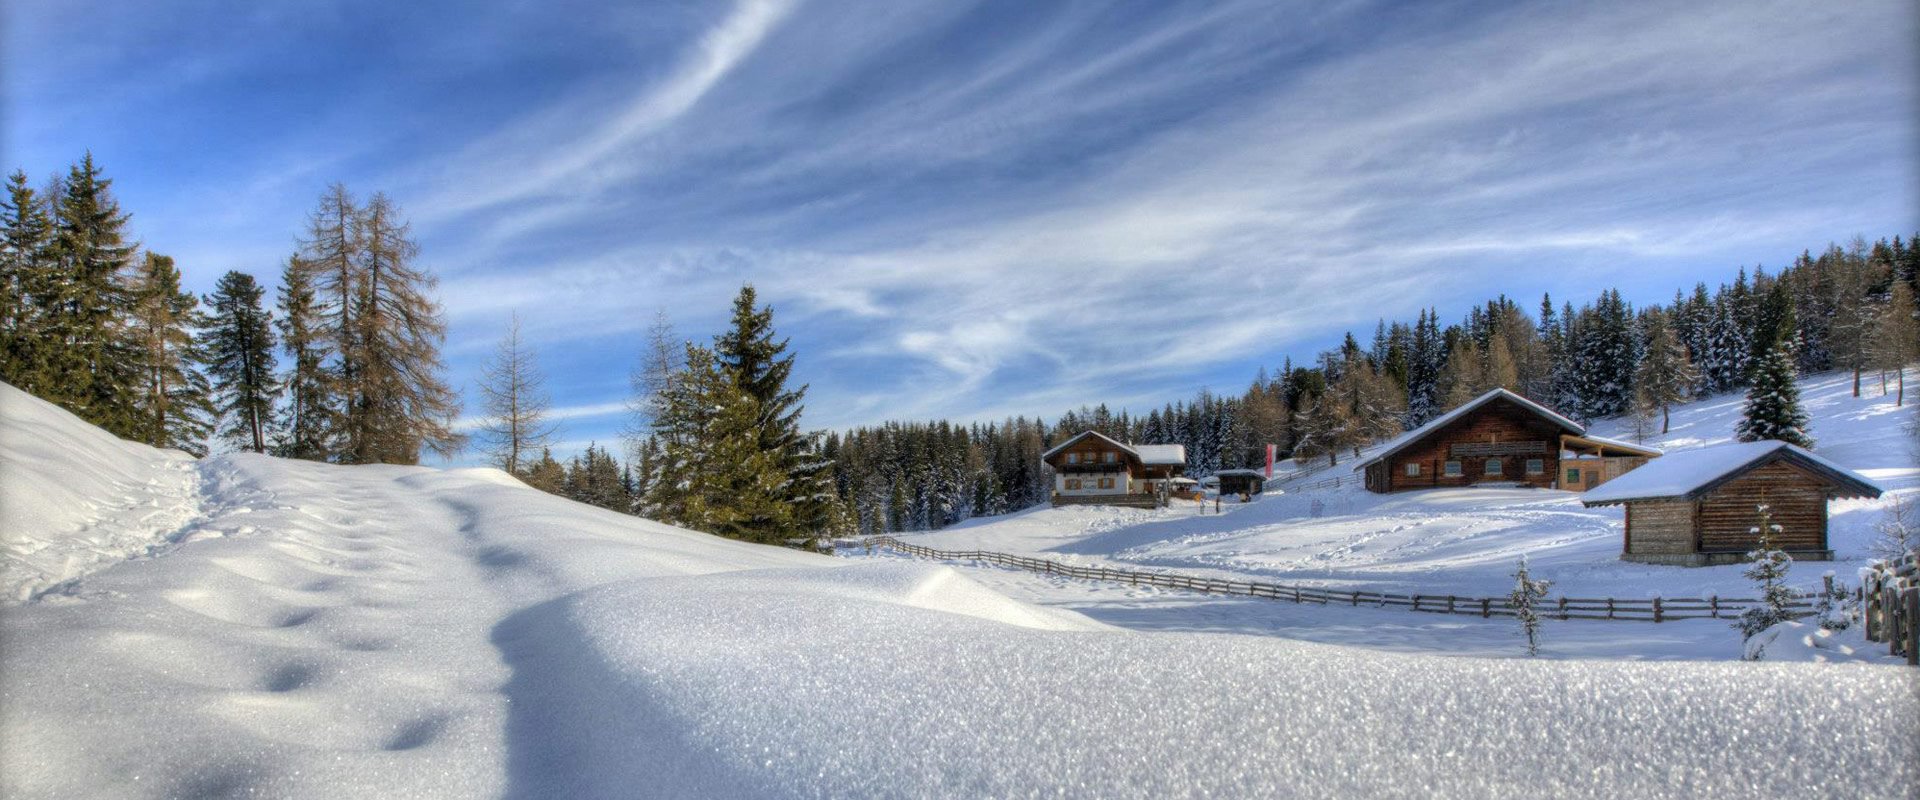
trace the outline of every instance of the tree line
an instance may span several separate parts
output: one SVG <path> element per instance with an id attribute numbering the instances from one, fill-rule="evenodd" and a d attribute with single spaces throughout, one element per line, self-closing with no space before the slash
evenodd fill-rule
<path id="1" fill-rule="evenodd" d="M 1920 247 L 1896 238 L 1803 254 L 1778 274 L 1741 269 L 1731 282 L 1676 293 L 1673 303 L 1634 308 L 1614 289 L 1578 307 L 1543 297 L 1535 315 L 1504 295 L 1474 306 L 1455 324 L 1426 309 L 1410 322 L 1379 322 L 1368 345 L 1353 336 L 1301 366 L 1287 358 L 1273 373 L 1263 369 L 1238 396 L 1207 392 L 1139 414 L 1102 405 L 1068 411 L 1055 419 L 1016 417 L 996 422 L 898 421 L 837 432 L 802 432 L 798 425 L 803 391 L 784 388 L 792 358 L 772 335 L 771 310 L 755 306 L 751 286 L 735 302 L 732 329 L 706 348 L 680 341 L 663 315 L 655 321 L 633 380 L 634 423 L 625 437 L 626 461 L 598 444 L 564 464 L 545 452 L 528 467 L 514 466 L 548 441 L 542 435 L 517 441 L 512 431 L 551 432 L 503 387 L 538 385 L 538 373 L 510 330 L 490 370 L 488 437 L 497 463 L 520 473 L 532 484 L 585 502 L 687 526 L 764 541 L 813 535 L 931 530 L 1048 501 L 1054 476 L 1039 458 L 1047 448 L 1086 429 L 1123 441 L 1184 444 L 1189 476 L 1263 465 L 1269 443 L 1281 458 L 1333 465 L 1362 447 L 1420 425 L 1493 388 L 1508 388 L 1582 420 L 1626 415 L 1642 438 L 1664 429 L 1667 408 L 1692 397 L 1747 389 L 1750 409 L 1739 435 L 1813 444 L 1792 391 L 1796 375 L 1835 369 L 1851 370 L 1858 395 L 1868 374 L 1877 373 L 1879 390 L 1904 401 L 1904 367 L 1920 355 L 1914 288 L 1920 283 Z"/>
<path id="2" fill-rule="evenodd" d="M 417 263 L 418 248 L 398 207 L 382 193 L 359 203 L 342 185 L 331 186 L 307 221 L 306 234 L 282 270 L 280 296 L 270 309 L 258 280 L 244 271 L 228 271 L 204 299 L 183 290 L 174 258 L 144 249 L 129 236 L 130 214 L 120 208 L 108 180 L 89 154 L 37 191 L 21 169 L 10 174 L 0 213 L 0 378 L 123 438 L 205 456 L 211 438 L 235 449 L 338 463 L 417 463 L 423 449 L 451 455 L 464 441 L 451 427 L 459 398 L 444 380 L 439 351 L 446 330 L 440 308 L 430 295 L 436 279 Z"/>

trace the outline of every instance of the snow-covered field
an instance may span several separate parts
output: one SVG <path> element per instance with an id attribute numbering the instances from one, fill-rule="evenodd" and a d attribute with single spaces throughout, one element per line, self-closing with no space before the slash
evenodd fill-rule
<path id="1" fill-rule="evenodd" d="M 734 543 L 576 504 L 529 489 L 492 470 L 328 466 L 240 454 L 196 461 L 113 440 L 13 389 L 0 386 L 8 606 L 0 612 L 0 794 L 9 797 L 1161 796 L 1166 794 L 1260 796 L 1905 796 L 1920 779 L 1920 698 L 1913 671 L 1854 664 L 1645 663 L 1432 657 L 1242 635 L 1137 632 L 1012 598 L 949 567 L 893 560 L 853 561 Z"/>
<path id="2" fill-rule="evenodd" d="M 1514 564 L 1525 554 L 1536 577 L 1554 581 L 1553 593 L 1579 597 L 1751 597 L 1756 593 L 1738 565 L 1698 569 L 1621 562 L 1622 512 L 1619 508 L 1586 509 L 1576 493 L 1514 488 L 1441 489 L 1381 495 L 1368 492 L 1353 485 L 1268 494 L 1249 504 L 1226 502 L 1220 515 L 1186 504 L 1160 511 L 1096 507 L 1038 508 L 906 538 L 929 547 L 1033 554 L 1077 564 L 1164 569 L 1199 575 L 1402 593 L 1499 597 L 1511 589 Z M 1515 653 L 1511 621 L 1418 615 L 1399 611 L 1327 609 L 1065 580 L 999 570 L 969 568 L 977 578 L 1023 600 L 1080 611 L 1113 624 L 1144 630 L 1198 630 L 1255 633 L 1408 652 L 1495 655 Z M 1870 382 L 1864 397 L 1852 398 L 1850 376 L 1835 374 L 1804 379 L 1800 385 L 1821 455 L 1866 476 L 1893 493 L 1920 501 L 1920 462 L 1903 427 L 1914 419 L 1912 408 L 1899 409 Z M 1649 625 L 1569 622 L 1557 628 L 1549 653 L 1570 657 L 1738 659 L 1740 640 L 1723 621 Z M 1831 504 L 1830 542 L 1837 560 L 1796 564 L 1790 582 L 1811 590 L 1828 570 L 1852 583 L 1890 498 L 1842 501 Z M 1671 452 L 1730 442 L 1744 402 L 1740 395 L 1725 395 L 1674 408 L 1671 433 L 1647 441 Z M 1593 427 L 1596 435 L 1629 438 L 1621 421 L 1605 421 Z M 1351 462 L 1303 478 L 1308 484 L 1351 473 Z"/>

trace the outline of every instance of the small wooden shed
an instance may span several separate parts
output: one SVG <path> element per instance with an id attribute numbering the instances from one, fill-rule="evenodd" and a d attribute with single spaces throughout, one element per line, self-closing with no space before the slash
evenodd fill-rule
<path id="1" fill-rule="evenodd" d="M 1832 552 L 1828 545 L 1828 501 L 1838 498 L 1878 498 L 1882 490 L 1863 477 L 1799 447 L 1778 440 L 1721 445 L 1667 454 L 1582 496 L 1587 507 L 1626 506 L 1622 560 L 1691 566 L 1737 563 L 1757 544 L 1758 506 L 1764 504 L 1780 529 L 1775 544 L 1797 560 L 1831 560 Z"/>
<path id="2" fill-rule="evenodd" d="M 1262 471 L 1250 469 L 1228 469 L 1216 471 L 1213 475 L 1217 478 L 1219 495 L 1223 497 L 1242 495 L 1261 495 L 1264 491 L 1266 477 Z"/>

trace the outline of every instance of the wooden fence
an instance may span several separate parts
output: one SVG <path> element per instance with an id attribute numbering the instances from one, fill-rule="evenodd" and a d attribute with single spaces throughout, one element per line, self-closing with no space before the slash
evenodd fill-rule
<path id="1" fill-rule="evenodd" d="M 1070 565 L 1042 559 L 988 551 L 946 551 L 905 543 L 887 535 L 860 540 L 867 548 L 882 547 L 918 557 L 941 560 L 982 562 L 1045 574 L 1226 595 L 1237 595 L 1312 604 L 1405 609 L 1413 611 L 1507 618 L 1515 615 L 1504 597 L 1479 597 L 1445 594 L 1401 594 L 1321 588 L 1193 576 L 1164 572 L 1150 572 Z M 1676 620 L 1737 617 L 1747 608 L 1761 603 L 1757 600 L 1710 596 L 1697 598 L 1646 598 L 1638 599 L 1561 597 L 1544 599 L 1536 607 L 1536 613 L 1558 619 L 1583 619 L 1663 622 Z M 1789 605 L 1802 615 L 1811 614 L 1812 601 L 1803 598 Z"/>
<path id="2" fill-rule="evenodd" d="M 1868 642 L 1887 642 L 1891 655 L 1904 656 L 1908 665 L 1920 665 L 1920 551 L 1915 551 L 1891 562 L 1880 562 L 1862 572 L 1861 595 L 1865 633 Z"/>

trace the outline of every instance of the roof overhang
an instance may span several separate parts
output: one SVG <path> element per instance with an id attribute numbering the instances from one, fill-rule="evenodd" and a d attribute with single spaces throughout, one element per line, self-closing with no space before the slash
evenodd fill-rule
<path id="1" fill-rule="evenodd" d="M 1076 443 L 1088 437 L 1094 437 L 1108 444 L 1129 455 L 1136 461 L 1141 460 L 1138 452 L 1131 447 L 1095 431 L 1087 430 L 1068 439 L 1045 452 L 1041 455 L 1042 461 L 1049 461 L 1056 455 L 1066 450 Z"/>
<path id="2" fill-rule="evenodd" d="M 1588 435 L 1580 435 L 1562 434 L 1562 449 L 1569 443 L 1602 451 L 1604 457 L 1607 451 L 1615 451 L 1624 456 L 1658 457 L 1664 454 L 1662 450 L 1613 439 Z"/>

